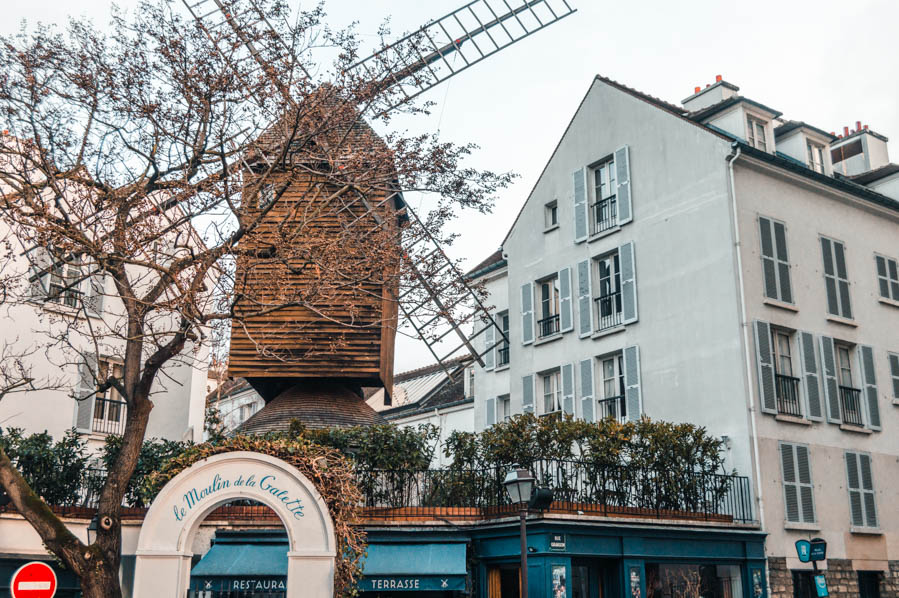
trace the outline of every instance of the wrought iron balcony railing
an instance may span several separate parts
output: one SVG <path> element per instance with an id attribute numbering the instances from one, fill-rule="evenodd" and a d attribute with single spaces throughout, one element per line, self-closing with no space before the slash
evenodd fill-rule
<path id="1" fill-rule="evenodd" d="M 538 328 L 539 338 L 544 338 L 559 333 L 560 329 L 560 316 L 557 314 L 542 319 L 538 321 Z"/>
<path id="2" fill-rule="evenodd" d="M 625 396 L 623 395 L 598 400 L 596 419 L 612 418 L 619 421 L 623 421 L 626 417 L 626 411 Z"/>
<path id="3" fill-rule="evenodd" d="M 593 233 L 597 234 L 613 228 L 617 225 L 617 202 L 615 196 L 592 203 L 594 223 L 594 229 Z"/>
<path id="4" fill-rule="evenodd" d="M 510 360 L 509 347 L 500 347 L 497 351 L 497 366 L 503 366 L 509 364 Z"/>
<path id="5" fill-rule="evenodd" d="M 125 426 L 126 404 L 124 401 L 115 400 L 100 398 L 96 398 L 95 402 L 92 427 L 92 431 L 96 433 L 121 435 L 124 431 Z"/>
<path id="6" fill-rule="evenodd" d="M 860 389 L 843 386 L 839 386 L 842 423 L 847 425 L 861 427 L 865 426 L 862 414 L 861 393 Z"/>
<path id="7" fill-rule="evenodd" d="M 778 374 L 775 374 L 777 410 L 779 414 L 798 417 L 802 417 L 799 395 L 799 387 L 800 379 L 795 377 Z"/>
<path id="8" fill-rule="evenodd" d="M 597 332 L 613 328 L 622 324 L 622 313 L 621 292 L 618 291 L 595 298 L 594 301 L 596 308 L 596 324 L 595 329 Z"/>

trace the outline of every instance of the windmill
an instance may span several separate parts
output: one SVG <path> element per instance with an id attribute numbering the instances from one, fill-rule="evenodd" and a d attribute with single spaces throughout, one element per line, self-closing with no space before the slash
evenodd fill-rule
<path id="1" fill-rule="evenodd" d="M 369 234 L 376 228 L 379 242 L 398 244 L 405 274 L 395 285 L 376 281 L 353 286 L 352 309 L 330 314 L 297 306 L 248 318 L 232 331 L 228 374 L 246 378 L 268 404 L 247 423 L 255 422 L 254 431 L 266 431 L 304 407 L 314 410 L 305 414 L 323 425 L 339 425 L 367 419 L 357 392 L 363 386 L 392 387 L 393 349 L 397 329 L 406 330 L 424 342 L 434 359 L 448 371 L 447 362 L 465 354 L 483 366 L 498 343 L 509 340 L 427 226 L 404 200 L 400 187 L 372 190 L 335 188 L 313 177 L 255 189 L 260 207 L 267 205 L 262 198 L 277 193 L 286 206 L 271 219 L 284 218 L 285 210 L 317 209 L 323 226 L 357 227 Z M 408 105 L 411 100 L 492 55 L 575 12 L 566 0 L 474 0 L 356 62 L 343 74 L 348 82 L 355 78 L 371 81 L 363 116 L 378 117 Z M 280 94 L 288 112 L 296 106 L 295 91 L 309 85 L 311 77 L 300 65 L 296 79 L 284 80 L 271 66 L 274 62 L 300 64 L 256 0 L 183 0 L 196 22 L 220 55 L 236 65 L 252 64 L 254 69 L 234 68 L 249 98 L 260 92 Z M 314 281 L 268 262 L 264 246 L 258 244 L 236 268 L 245 304 L 264 305 L 276 288 L 300 289 Z M 252 151 L 242 161 L 251 185 L 254 172 L 270 164 L 264 137 L 251 143 Z M 343 139 L 358 137 L 377 144 L 376 134 L 361 120 L 339 132 Z M 273 321 L 305 321 L 301 333 L 282 335 Z M 349 407 L 346 421 L 330 418 L 339 403 Z M 353 326 L 339 328 L 335 318 L 351 319 Z M 329 102 L 337 101 L 323 90 L 314 90 Z M 285 118 L 284 114 L 270 114 L 272 123 Z M 269 134 L 278 135 L 276 125 Z"/>

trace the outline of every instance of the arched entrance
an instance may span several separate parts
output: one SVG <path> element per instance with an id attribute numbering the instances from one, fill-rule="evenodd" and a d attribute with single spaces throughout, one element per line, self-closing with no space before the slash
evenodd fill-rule
<path id="1" fill-rule="evenodd" d="M 136 556 L 134 598 L 184 598 L 189 583 L 192 540 L 205 517 L 219 506 L 237 499 L 251 499 L 267 505 L 279 516 L 287 533 L 288 541 L 287 597 L 329 598 L 333 597 L 333 582 L 336 551 L 334 528 L 324 500 L 309 480 L 290 464 L 269 455 L 250 452 L 230 452 L 216 455 L 198 462 L 175 476 L 160 492 L 148 511 L 141 529 Z"/>

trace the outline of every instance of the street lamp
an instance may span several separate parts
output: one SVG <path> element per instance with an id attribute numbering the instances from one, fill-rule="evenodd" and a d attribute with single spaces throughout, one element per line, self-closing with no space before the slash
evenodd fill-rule
<path id="1" fill-rule="evenodd" d="M 521 572 L 520 578 L 521 592 L 521 598 L 528 598 L 527 549 L 526 524 L 528 505 L 534 486 L 534 476 L 525 468 L 515 468 L 508 473 L 503 483 L 512 503 L 519 505 L 520 513 Z"/>
<path id="2" fill-rule="evenodd" d="M 88 545 L 93 544 L 92 535 L 94 540 L 96 539 L 98 528 L 99 517 L 96 513 L 88 525 L 87 530 L 87 541 Z"/>

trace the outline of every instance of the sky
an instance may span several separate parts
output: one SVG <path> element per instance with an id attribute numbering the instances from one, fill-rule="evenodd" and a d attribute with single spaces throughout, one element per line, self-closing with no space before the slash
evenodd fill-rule
<path id="1" fill-rule="evenodd" d="M 677 104 L 699 86 L 714 82 L 716 74 L 740 87 L 740 93 L 782 112 L 784 118 L 802 120 L 827 131 L 838 131 L 860 120 L 882 135 L 899 139 L 899 40 L 899 3 L 895 0 L 755 0 L 751 2 L 723 2 L 719 0 L 631 0 L 627 2 L 568 0 L 578 12 L 508 48 L 430 91 L 425 97 L 438 103 L 430 116 L 396 120 L 394 125 L 412 132 L 438 131 L 445 140 L 460 143 L 474 142 L 480 147 L 469 163 L 475 167 L 520 175 L 516 182 L 498 195 L 492 214 L 460 213 L 452 228 L 461 236 L 446 252 L 472 266 L 498 248 L 596 73 Z M 358 32 L 377 49 L 377 28 L 387 17 L 397 37 L 464 4 L 463 0 L 325 0 L 329 23 L 337 27 L 356 22 Z M 107 22 L 111 3 L 93 0 L 32 0 L 8 2 L 0 14 L 0 34 L 15 33 L 21 21 L 64 24 L 68 16 L 87 16 L 100 25 Z M 427 352 L 406 341 L 398 341 L 396 372 L 427 364 Z M 118 5 L 127 10 L 136 0 L 121 0 Z M 893 147 L 893 161 L 899 161 L 899 147 Z M 296 6 L 312 6 L 311 2 L 295 0 Z"/>

